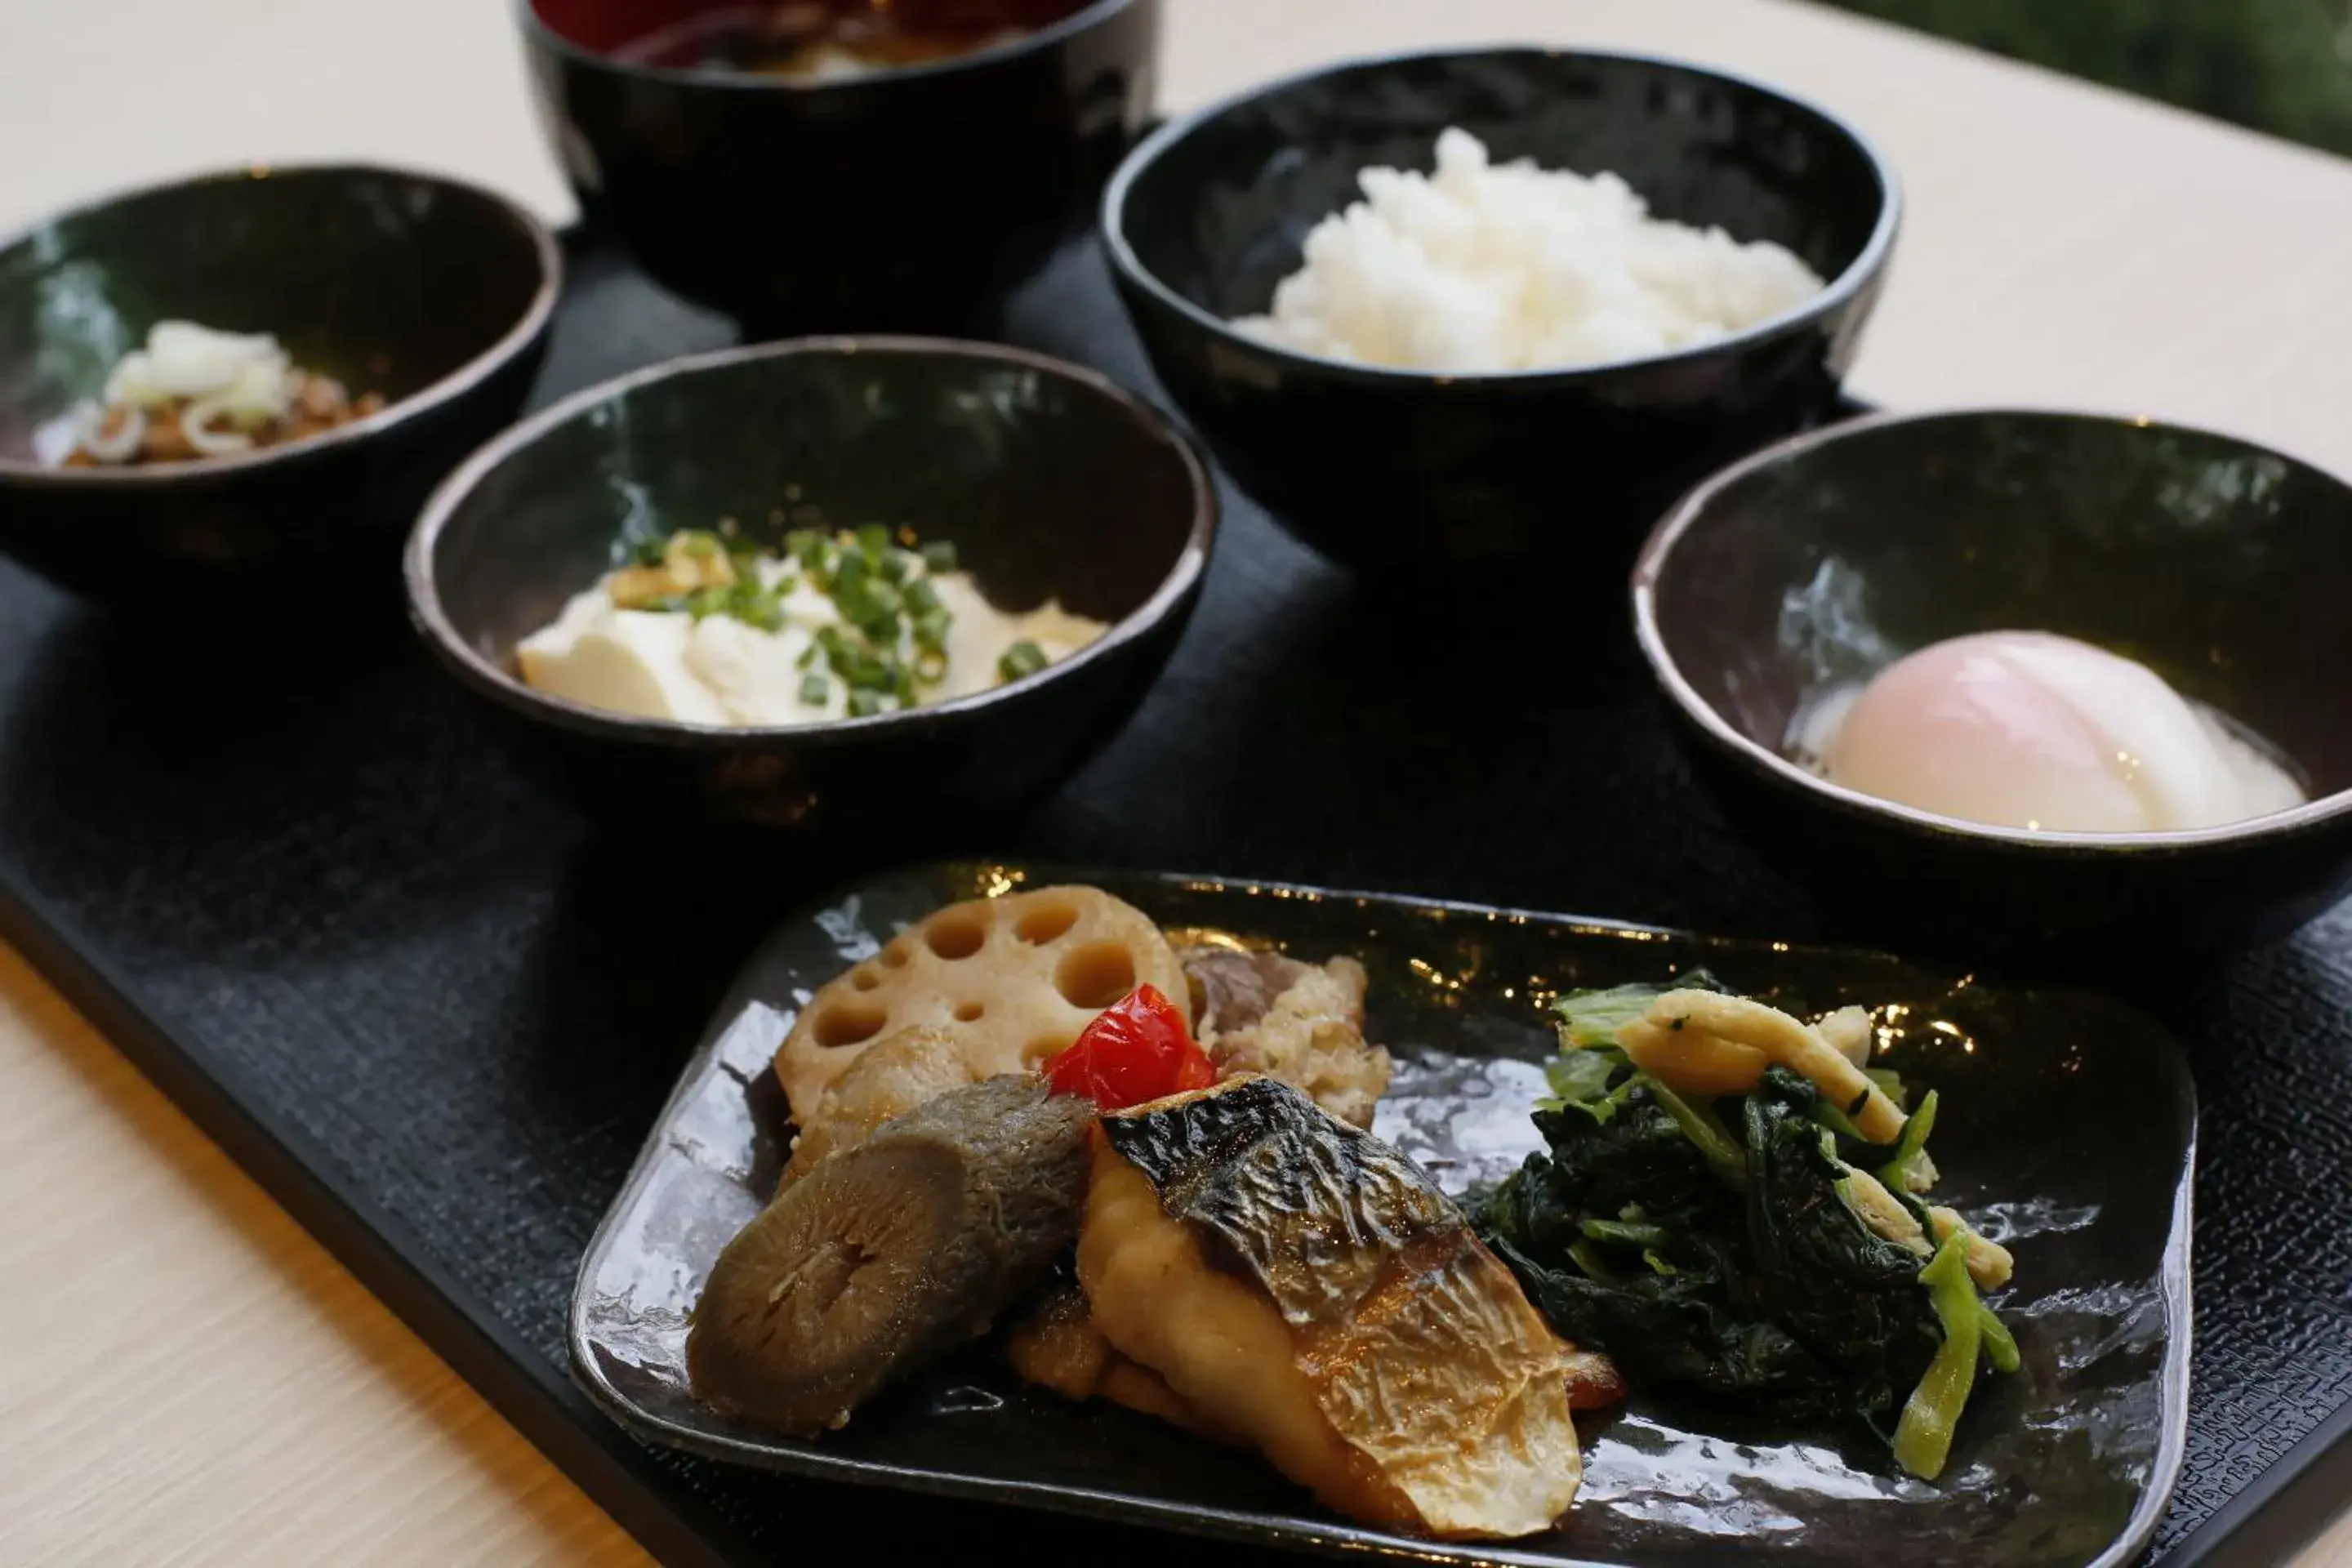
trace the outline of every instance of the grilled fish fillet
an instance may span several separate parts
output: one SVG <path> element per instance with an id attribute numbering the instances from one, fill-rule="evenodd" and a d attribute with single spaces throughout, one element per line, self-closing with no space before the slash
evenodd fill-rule
<path id="1" fill-rule="evenodd" d="M 1075 1279 L 1066 1275 L 1050 1280 L 1005 1337 L 1007 1360 L 1022 1378 L 1077 1402 L 1101 1397 L 1213 1439 L 1233 1440 L 1181 1400 L 1160 1376 L 1114 1350 L 1092 1322 L 1087 1302 Z"/>
<path id="2" fill-rule="evenodd" d="M 1115 1350 L 1157 1373 L 1191 1411 L 1245 1440 L 1330 1507 L 1374 1525 L 1451 1539 L 1508 1538 L 1545 1530 L 1570 1505 L 1580 1479 L 1580 1457 L 1568 1402 L 1568 1352 L 1451 1203 L 1406 1158 L 1270 1078 L 1243 1078 L 1101 1120 L 1076 1264 L 1094 1324 Z"/>

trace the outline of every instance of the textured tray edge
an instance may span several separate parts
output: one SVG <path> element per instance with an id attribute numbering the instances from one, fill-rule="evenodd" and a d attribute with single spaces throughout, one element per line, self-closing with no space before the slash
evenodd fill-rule
<path id="1" fill-rule="evenodd" d="M 2189 1534 L 2161 1562 L 2182 1568 L 2204 1568 L 2208 1564 L 2265 1564 L 2285 1562 L 2347 1514 L 2352 1497 L 2352 1403 L 2338 1408 Z"/>

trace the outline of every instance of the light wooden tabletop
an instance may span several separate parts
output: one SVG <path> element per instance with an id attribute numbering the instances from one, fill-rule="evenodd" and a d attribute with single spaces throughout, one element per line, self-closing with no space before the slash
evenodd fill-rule
<path id="1" fill-rule="evenodd" d="M 237 1171 L 14 954 L 0 950 L 0 1563 L 642 1563 L 642 1552 Z M 2352 474 L 2351 163 L 1784 0 L 1171 0 L 1162 102 L 1181 108 L 1318 59 L 1444 42 L 1528 40 L 1649 49 L 1728 66 L 1798 89 L 1867 127 L 1903 173 L 1910 209 L 1891 285 L 1854 378 L 1863 395 L 1913 406 L 1990 402 L 2098 406 L 2185 419 L 2254 436 Z M 571 204 L 536 141 L 502 5 L 494 0 L 406 0 L 399 5 L 290 0 L 84 0 L 5 7 L 0 43 L 0 230 L 100 192 L 208 165 L 354 155 L 451 169 L 502 187 L 560 219 Z M 2352 1517 L 2305 1551 L 2298 1568 L 2352 1564 Z"/>

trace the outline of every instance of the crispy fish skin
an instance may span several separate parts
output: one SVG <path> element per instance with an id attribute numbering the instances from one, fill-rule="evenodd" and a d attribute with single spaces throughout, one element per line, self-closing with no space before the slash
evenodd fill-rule
<path id="1" fill-rule="evenodd" d="M 1102 1119 L 1077 1264 L 1095 1323 L 1115 1349 L 1157 1372 L 1191 1408 L 1246 1438 L 1330 1506 L 1371 1523 L 1451 1539 L 1509 1538 L 1547 1529 L 1570 1503 L 1581 1475 L 1565 1374 L 1569 1352 L 1526 1300 L 1515 1278 L 1475 1237 L 1463 1215 L 1408 1159 L 1270 1078 L 1241 1079 Z"/>
<path id="2" fill-rule="evenodd" d="M 686 1352 L 694 1393 L 716 1409 L 798 1436 L 843 1426 L 858 1405 L 901 1374 L 982 1333 L 1040 1279 L 1075 1237 L 1081 1212 L 1093 1106 L 1067 1097 L 1050 1097 L 1041 1079 L 1006 1075 L 948 1093 L 885 1125 L 859 1146 L 828 1156 L 788 1186 L 723 1249 L 693 1310 Z"/>

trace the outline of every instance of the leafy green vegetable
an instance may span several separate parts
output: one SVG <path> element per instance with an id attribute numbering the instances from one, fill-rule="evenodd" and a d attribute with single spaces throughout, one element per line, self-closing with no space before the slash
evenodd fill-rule
<path id="1" fill-rule="evenodd" d="M 1693 989 L 1720 992 L 1725 989 L 1706 969 L 1692 969 L 1677 979 L 1671 987 L 1633 984 L 1601 989 L 1573 990 L 1560 994 L 1551 1005 L 1564 1048 L 1615 1045 L 1619 1029 L 1643 1016 L 1666 989 Z"/>
<path id="2" fill-rule="evenodd" d="M 1546 1078 L 1557 1099 L 1550 1104 L 1568 1103 L 1588 1105 L 1607 1099 L 1612 1082 L 1629 1069 L 1630 1064 L 1622 1053 L 1612 1047 L 1562 1050 L 1545 1067 Z"/>
<path id="3" fill-rule="evenodd" d="M 1750 1172 L 1747 1240 L 1775 1321 L 1811 1350 L 1839 1376 L 1852 1414 L 1866 1418 L 1891 1410 L 1923 1371 L 1937 1342 L 1928 1302 L 1916 1287 L 1919 1256 L 1871 1230 L 1840 1191 L 1849 1171 L 1811 1114 L 1819 1099 L 1810 1082 L 1777 1066 L 1743 1104 Z"/>
<path id="4" fill-rule="evenodd" d="M 1937 1101 L 1927 1095 L 1893 1151 L 1864 1142 L 1801 1074 L 1774 1065 L 1753 1091 L 1713 1101 L 1683 1096 L 1638 1069 L 1615 1041 L 1618 1028 L 1646 1012 L 1657 989 L 1631 986 L 1565 994 L 1553 1005 L 1563 1048 L 1545 1068 L 1552 1097 L 1538 1103 L 1533 1119 L 1548 1147 L 1474 1205 L 1478 1227 L 1548 1318 L 1568 1339 L 1606 1351 L 1635 1383 L 1680 1384 L 1790 1419 L 1864 1423 L 1884 1436 L 1911 1405 L 1957 1419 L 1969 1386 L 1940 1368 L 1952 1342 L 1964 1337 L 1969 1367 L 1980 1356 L 2005 1372 L 2018 1365 L 2015 1342 L 1977 1295 L 1959 1254 L 1962 1296 L 1922 1274 L 1925 1251 L 1877 1234 L 1848 1195 L 1859 1161 L 1884 1159 L 1891 1171 L 1923 1158 Z M 1897 1202 L 1924 1224 L 1926 1205 L 1889 1181 Z M 1916 1436 L 1896 1450 L 1906 1467 L 1931 1454 Z M 1717 988 L 1711 975 L 1691 974 L 1682 984 Z"/>
<path id="5" fill-rule="evenodd" d="M 1903 1193 L 1911 1189 L 1911 1174 L 1934 1125 L 1938 1105 L 1938 1093 L 1930 1089 L 1907 1119 L 1893 1155 L 1875 1173 L 1879 1180 L 1891 1190 Z"/>
<path id="6" fill-rule="evenodd" d="M 1552 1011 L 1557 1015 L 1563 1045 L 1575 1047 L 1614 1046 L 1620 1027 L 1643 1016 L 1662 992 L 1657 986 L 1628 984 L 1601 990 L 1586 990 L 1565 993 L 1552 1003 Z"/>
<path id="7" fill-rule="evenodd" d="M 1667 1246 L 1672 1234 L 1663 1226 L 1644 1221 L 1608 1220 L 1583 1221 L 1581 1228 L 1589 1238 L 1637 1248 L 1654 1249 Z"/>
<path id="8" fill-rule="evenodd" d="M 1983 1341 L 1987 1359 L 1997 1372 L 2005 1374 L 2017 1373 L 2021 1365 L 2021 1356 L 2014 1336 L 1992 1308 L 1979 1298 L 1977 1302 L 1979 1330 Z"/>
<path id="9" fill-rule="evenodd" d="M 1748 1176 L 1747 1159 L 1708 1106 L 1692 1104 L 1659 1081 L 1649 1080 L 1647 1089 L 1696 1148 L 1717 1176 L 1734 1187 L 1745 1187 Z"/>
<path id="10" fill-rule="evenodd" d="M 1930 1481 L 1939 1477 L 1947 1462 L 1952 1439 L 1976 1376 L 1983 1309 L 1967 1270 L 1965 1238 L 1956 1235 L 1946 1240 L 1916 1280 L 1927 1288 L 1944 1336 L 1938 1350 L 1903 1409 L 1893 1443 L 1895 1458 L 1910 1472 Z"/>

